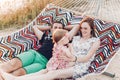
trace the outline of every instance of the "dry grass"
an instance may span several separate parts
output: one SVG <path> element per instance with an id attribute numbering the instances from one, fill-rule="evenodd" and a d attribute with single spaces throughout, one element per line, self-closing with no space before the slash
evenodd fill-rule
<path id="1" fill-rule="evenodd" d="M 14 27 L 15 25 L 20 26 L 21 26 L 27 23 L 27 21 L 32 20 L 36 17 L 47 4 L 53 1 L 54 0 L 26 0 L 29 2 L 25 3 L 24 4 L 24 5 L 18 9 L 16 10 L 11 10 L 13 9 L 9 10 L 9 13 L 5 14 L 0 14 L 0 29 L 6 29 L 4 28 Z"/>

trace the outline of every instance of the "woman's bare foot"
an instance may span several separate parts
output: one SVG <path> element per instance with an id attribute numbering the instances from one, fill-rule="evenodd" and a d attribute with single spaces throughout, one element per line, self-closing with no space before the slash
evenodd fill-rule
<path id="1" fill-rule="evenodd" d="M 17 77 L 5 72 L 1 71 L 0 70 L 1 75 L 3 78 L 3 80 L 15 80 Z"/>
<path id="2" fill-rule="evenodd" d="M 0 80 L 4 80 L 1 74 L 1 70 L 2 71 L 0 68 Z"/>
<path id="3" fill-rule="evenodd" d="M 0 73 L 0 80 L 4 80 L 2 76 L 1 75 Z"/>

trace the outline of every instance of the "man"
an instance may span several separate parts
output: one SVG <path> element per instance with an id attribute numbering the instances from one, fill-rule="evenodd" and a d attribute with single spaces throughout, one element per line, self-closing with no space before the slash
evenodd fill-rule
<path id="1" fill-rule="evenodd" d="M 41 43 L 42 41 L 42 45 L 37 51 L 33 50 L 29 50 L 20 54 L 15 58 L 11 59 L 11 60 L 4 63 L 0 65 L 0 69 L 1 69 L 6 72 L 10 73 L 16 76 L 19 76 L 27 74 L 33 73 L 45 68 L 46 66 L 47 61 L 52 57 L 52 50 L 53 46 L 52 37 L 52 32 L 56 29 L 63 29 L 64 27 L 64 25 L 60 22 L 54 22 L 54 23 L 51 28 L 51 26 L 39 26 L 37 25 L 33 26 L 33 30 L 35 34 L 40 41 Z M 73 26 L 71 25 L 68 26 L 64 28 L 68 29 L 68 28 L 70 29 L 71 28 L 73 29 L 70 31 L 68 35 L 70 35 L 69 39 L 70 37 L 70 39 L 76 34 L 79 29 L 78 25 L 74 25 L 74 28 L 71 27 Z"/>

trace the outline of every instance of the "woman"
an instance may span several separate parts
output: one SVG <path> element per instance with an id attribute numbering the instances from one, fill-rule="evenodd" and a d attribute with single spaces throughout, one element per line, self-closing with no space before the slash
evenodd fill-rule
<path id="1" fill-rule="evenodd" d="M 94 26 L 93 19 L 92 19 L 88 17 L 86 18 L 85 18 L 81 21 L 80 26 L 80 35 L 74 37 L 72 43 L 72 44 L 74 51 L 70 52 L 69 49 L 63 49 L 63 52 L 70 53 L 74 53 L 75 55 L 70 58 L 66 57 L 65 55 L 60 57 L 59 59 L 63 59 L 67 61 L 71 61 L 75 62 L 75 66 L 65 69 L 61 69 L 49 71 L 48 73 L 40 75 L 40 73 L 39 72 L 34 74 L 27 75 L 19 77 L 16 77 L 3 72 L 2 76 L 6 79 L 4 80 L 52 80 L 60 78 L 68 78 L 73 76 L 73 78 L 78 78 L 77 74 L 78 75 L 84 73 L 88 68 L 90 65 L 90 63 L 93 59 L 96 51 L 99 47 L 100 45 L 100 41 L 99 39 L 95 37 L 94 29 L 93 28 Z"/>

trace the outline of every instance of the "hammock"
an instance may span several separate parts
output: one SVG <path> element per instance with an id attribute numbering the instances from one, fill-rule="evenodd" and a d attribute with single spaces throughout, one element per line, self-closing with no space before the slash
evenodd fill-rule
<path id="1" fill-rule="evenodd" d="M 60 20 L 64 25 L 77 24 L 81 21 L 83 17 L 80 15 L 76 14 L 76 13 L 69 10 L 65 9 L 49 4 L 43 10 L 34 20 L 22 29 L 10 35 L 4 37 L 0 37 L 0 60 L 5 60 L 5 61 L 10 59 L 14 57 L 22 52 L 26 51 L 30 49 L 34 49 L 37 50 L 41 45 L 38 40 L 34 33 L 33 32 L 31 28 L 33 25 L 43 23 L 48 23 L 52 24 L 54 20 Z M 96 35 L 96 36 L 100 37 L 101 44 L 100 44 L 101 46 L 98 51 L 97 51 L 94 59 L 91 63 L 88 70 L 84 73 L 81 75 L 77 75 L 80 77 L 82 77 L 89 74 L 94 74 L 98 73 L 99 74 L 104 72 L 104 71 L 107 67 L 109 63 L 115 55 L 118 50 L 120 46 L 120 25 L 115 23 L 104 21 L 95 18 L 94 21 L 95 27 L 94 27 Z"/>
<path id="2" fill-rule="evenodd" d="M 119 11 L 120 5 L 120 0 L 56 0 L 52 2 L 54 4 L 63 8 L 66 8 L 71 10 L 72 11 L 76 11 L 82 14 L 89 15 L 89 16 L 103 20 L 105 20 L 111 22 L 120 23 L 120 17 L 119 19 L 120 9 Z"/>

